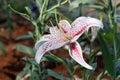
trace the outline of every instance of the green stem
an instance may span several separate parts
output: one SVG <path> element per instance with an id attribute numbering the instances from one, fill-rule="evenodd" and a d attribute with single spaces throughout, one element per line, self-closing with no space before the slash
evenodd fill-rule
<path id="1" fill-rule="evenodd" d="M 37 21 L 41 21 L 42 19 L 43 12 L 45 5 L 47 1 L 48 0 L 44 0 L 43 4 L 40 11 L 40 16 L 39 16 Z"/>
<path id="2" fill-rule="evenodd" d="M 9 0 L 5 0 L 2 2 L 4 2 L 6 14 L 7 14 L 7 24 L 9 36 L 10 42 L 12 39 L 12 34 L 11 36 L 12 32 L 12 26 L 11 17 L 12 13 L 8 7 Z"/>
<path id="3" fill-rule="evenodd" d="M 55 8 L 55 17 L 57 25 L 58 25 L 58 21 L 57 14 L 57 10 Z"/>
<path id="4" fill-rule="evenodd" d="M 69 1 L 67 0 L 63 1 L 60 5 L 59 3 L 51 8 L 44 12 L 44 14 L 49 12 L 57 8 L 61 5 L 63 5 Z"/>
<path id="5" fill-rule="evenodd" d="M 114 46 L 113 44 L 114 52 L 114 61 L 116 58 L 116 43 L 115 45 L 116 41 L 115 43 L 115 38 L 113 34 L 113 42 Z M 108 15 L 111 28 L 113 28 L 114 30 L 114 28 L 113 24 L 112 19 L 110 12 Z M 112 75 L 113 77 L 112 76 L 113 80 L 115 80 L 115 60 L 114 63 L 114 75 Z M 113 29 L 113 33 L 114 35 L 114 31 Z"/>
<path id="6" fill-rule="evenodd" d="M 38 41 L 40 36 L 39 32 L 39 28 L 36 22 L 35 21 L 31 21 L 32 23 L 35 27 L 35 29 L 36 41 Z"/>
<path id="7" fill-rule="evenodd" d="M 38 66 L 38 72 L 40 75 L 39 76 L 41 80 L 42 77 L 42 71 L 39 65 Z"/>
<path id="8" fill-rule="evenodd" d="M 112 1 L 112 0 L 108 0 L 109 11 L 110 10 L 111 12 L 113 8 Z"/>
<path id="9" fill-rule="evenodd" d="M 117 45 L 116 38 L 117 40 L 116 34 L 117 36 L 117 27 L 116 14 L 116 0 L 113 2 L 115 2 L 115 6 L 113 18 L 114 17 L 113 21 L 114 23 L 113 22 L 114 26 L 114 46 L 115 58 L 114 65 L 115 75 L 115 79 L 117 77 L 116 74 L 116 67 L 117 55 L 117 48 L 115 47 L 117 47 L 116 43 Z"/>
<path id="10" fill-rule="evenodd" d="M 91 41 L 90 44 L 90 53 L 89 60 L 90 58 L 89 62 L 90 61 L 89 63 L 92 63 L 93 59 L 92 56 L 93 54 L 92 53 L 93 41 Z"/>
<path id="11" fill-rule="evenodd" d="M 82 16 L 82 4 L 79 4 L 79 12 L 80 12 L 79 16 Z"/>

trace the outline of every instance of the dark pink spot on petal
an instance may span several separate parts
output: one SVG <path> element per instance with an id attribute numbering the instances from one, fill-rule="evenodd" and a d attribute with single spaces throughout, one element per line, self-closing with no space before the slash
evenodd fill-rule
<path id="1" fill-rule="evenodd" d="M 64 33 L 68 33 L 67 32 L 62 26 L 62 30 Z"/>
<path id="2" fill-rule="evenodd" d="M 82 33 L 87 29 L 87 26 L 88 28 L 90 24 L 88 24 L 84 26 L 81 30 L 77 32 L 74 36 L 77 36 Z"/>
<path id="3" fill-rule="evenodd" d="M 75 42 L 70 44 L 70 49 L 75 52 L 77 53 L 78 51 L 77 47 Z"/>

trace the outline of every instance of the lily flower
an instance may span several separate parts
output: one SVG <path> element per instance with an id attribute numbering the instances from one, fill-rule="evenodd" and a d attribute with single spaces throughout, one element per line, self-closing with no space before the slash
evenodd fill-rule
<path id="1" fill-rule="evenodd" d="M 68 45 L 69 51 L 70 56 L 78 63 L 82 66 L 88 69 L 93 69 L 90 65 L 86 63 L 83 57 L 82 51 L 81 47 L 77 41 L 78 38 L 85 32 L 89 30 L 89 28 L 95 28 L 90 30 L 92 30 L 92 38 L 94 39 L 96 36 L 97 32 L 97 28 L 103 28 L 103 25 L 101 21 L 95 18 L 87 17 L 78 17 L 70 26 L 70 23 L 66 20 L 62 20 L 58 23 L 59 29 L 57 26 L 51 27 L 49 28 L 50 34 L 45 35 L 40 38 L 40 40 L 36 42 L 35 47 L 37 50 L 35 57 L 36 62 L 39 63 L 40 63 L 40 61 L 44 54 L 48 51 L 52 50 L 57 49 L 63 46 Z"/>

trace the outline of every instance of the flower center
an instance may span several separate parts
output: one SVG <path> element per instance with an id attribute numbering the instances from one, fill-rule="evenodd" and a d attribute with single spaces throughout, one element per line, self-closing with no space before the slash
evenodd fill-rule
<path id="1" fill-rule="evenodd" d="M 67 36 L 64 37 L 66 38 L 64 39 L 71 40 L 71 37 Z"/>

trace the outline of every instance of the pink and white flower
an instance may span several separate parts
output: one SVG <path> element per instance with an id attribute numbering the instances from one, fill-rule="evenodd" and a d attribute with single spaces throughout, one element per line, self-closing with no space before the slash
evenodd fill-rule
<path id="1" fill-rule="evenodd" d="M 49 28 L 50 34 L 45 35 L 40 38 L 40 40 L 36 42 L 35 47 L 37 50 L 35 57 L 36 62 L 39 63 L 40 63 L 40 61 L 43 55 L 48 51 L 55 49 L 57 49 L 65 45 L 68 45 L 69 47 L 69 53 L 72 58 L 78 63 L 84 67 L 88 69 L 94 69 L 89 65 L 87 64 L 83 58 L 82 50 L 81 47 L 77 41 L 77 40 L 84 32 L 89 30 L 89 28 L 94 28 L 90 30 L 92 30 L 92 36 L 93 40 L 95 38 L 97 34 L 97 29 L 95 28 L 103 28 L 103 25 L 101 21 L 97 19 L 89 17 L 80 17 L 78 18 L 70 25 L 68 21 L 66 20 L 61 20 L 58 25 L 59 27 L 59 28 L 55 26 L 56 27 L 51 27 Z"/>

